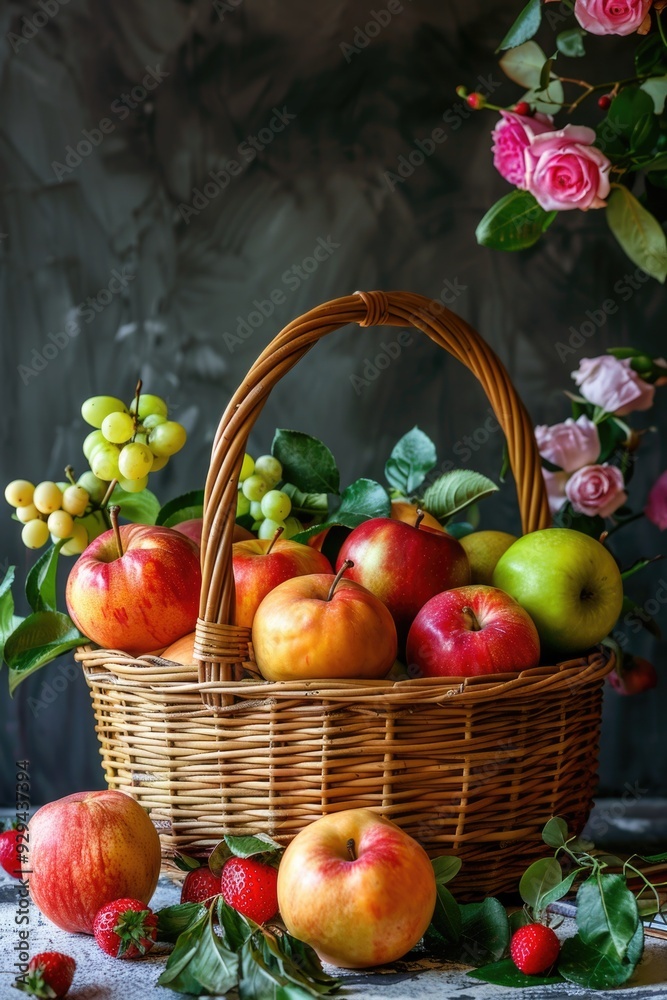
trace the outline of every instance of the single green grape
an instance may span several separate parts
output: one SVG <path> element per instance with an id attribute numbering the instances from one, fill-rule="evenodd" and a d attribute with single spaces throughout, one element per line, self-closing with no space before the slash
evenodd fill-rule
<path id="1" fill-rule="evenodd" d="M 110 443 L 103 446 L 97 447 L 91 457 L 90 463 L 92 471 L 99 479 L 110 481 L 119 476 L 119 447 Z"/>
<path id="2" fill-rule="evenodd" d="M 299 520 L 294 516 L 291 516 L 285 519 L 285 529 L 284 534 L 280 537 L 287 538 L 291 538 L 303 530 L 303 526 Z"/>
<path id="3" fill-rule="evenodd" d="M 153 454 L 148 446 L 136 442 L 125 445 L 121 450 L 118 461 L 118 466 L 120 474 L 124 479 L 137 480 L 147 476 L 153 464 Z"/>
<path id="4" fill-rule="evenodd" d="M 270 455 L 263 455 L 258 457 L 255 463 L 255 472 L 262 475 L 267 481 L 271 488 L 275 486 L 281 480 L 283 472 L 282 466 L 279 460 Z"/>
<path id="5" fill-rule="evenodd" d="M 168 464 L 169 460 L 169 456 L 158 456 L 154 455 L 153 464 L 151 468 L 151 473 L 157 472 L 161 470 Z"/>
<path id="6" fill-rule="evenodd" d="M 27 523 L 32 520 L 39 517 L 39 512 L 33 503 L 17 507 L 15 511 L 18 520 L 23 523 Z"/>
<path id="7" fill-rule="evenodd" d="M 161 424 L 166 423 L 166 416 L 159 413 L 149 413 L 141 422 L 143 427 L 148 431 Z"/>
<path id="8" fill-rule="evenodd" d="M 66 541 L 61 550 L 61 554 L 68 555 L 77 555 L 83 552 L 87 546 L 89 541 L 86 526 L 80 523 L 75 523 L 72 536 Z"/>
<path id="9" fill-rule="evenodd" d="M 151 394 L 140 394 L 139 399 L 138 411 L 137 406 L 136 398 L 132 401 L 129 408 L 131 413 L 138 412 L 139 417 L 142 421 L 151 414 L 158 414 L 166 419 L 168 411 L 167 403 L 161 397 Z"/>
<path id="10" fill-rule="evenodd" d="M 22 530 L 21 536 L 23 543 L 27 548 L 34 549 L 41 548 L 49 540 L 50 534 L 46 521 L 39 519 L 34 519 L 25 524 Z"/>
<path id="11" fill-rule="evenodd" d="M 90 499 L 88 492 L 80 485 L 69 485 L 63 492 L 62 509 L 72 516 L 81 516 L 85 511 Z"/>
<path id="12" fill-rule="evenodd" d="M 35 488 L 33 484 L 26 480 L 17 479 L 9 483 L 5 489 L 5 499 L 12 507 L 23 507 L 32 503 Z"/>
<path id="13" fill-rule="evenodd" d="M 63 494 L 64 494 L 65 490 L 72 484 L 68 481 L 57 481 L 56 484 Z"/>
<path id="14" fill-rule="evenodd" d="M 36 486 L 32 497 L 32 501 L 39 512 L 47 515 L 61 508 L 63 495 L 56 483 L 51 481 L 43 481 Z"/>
<path id="15" fill-rule="evenodd" d="M 282 528 L 284 534 L 285 522 L 283 521 L 266 518 L 260 525 L 258 531 L 258 538 L 263 539 L 273 539 L 277 531 Z"/>
<path id="16" fill-rule="evenodd" d="M 111 396 L 94 396 L 84 401 L 81 408 L 82 418 L 90 425 L 96 428 L 101 428 L 102 423 L 107 415 L 116 412 L 122 412 L 127 413 L 127 408 L 122 400 Z"/>
<path id="17" fill-rule="evenodd" d="M 254 521 L 260 523 L 264 518 L 261 508 L 261 501 L 251 501 L 249 513 L 253 517 Z"/>
<path id="18" fill-rule="evenodd" d="M 261 500 L 261 506 L 262 512 L 266 518 L 278 521 L 284 522 L 291 512 L 292 506 L 290 497 L 286 493 L 274 489 L 267 492 Z"/>
<path id="19" fill-rule="evenodd" d="M 244 481 L 242 487 L 243 494 L 251 501 L 259 501 L 268 492 L 269 485 L 266 479 L 262 476 L 257 474 L 253 474 Z"/>
<path id="20" fill-rule="evenodd" d="M 187 434 L 185 428 L 180 424 L 174 421 L 167 421 L 153 428 L 149 433 L 148 444 L 151 450 L 155 455 L 162 456 L 170 456 L 178 452 L 184 445 L 187 438 Z"/>
<path id="21" fill-rule="evenodd" d="M 255 463 L 253 458 L 247 453 L 245 452 L 239 476 L 239 483 L 243 482 L 252 475 L 255 469 Z"/>
<path id="22" fill-rule="evenodd" d="M 50 514 L 47 520 L 47 526 L 50 534 L 58 539 L 69 539 L 73 533 L 74 523 L 72 516 L 64 510 L 57 510 Z"/>
<path id="23" fill-rule="evenodd" d="M 137 432 L 134 436 L 134 442 L 142 444 L 147 445 L 148 438 L 148 434 L 143 432 Z"/>
<path id="24" fill-rule="evenodd" d="M 89 433 L 84 440 L 82 448 L 84 456 L 90 462 L 93 450 L 100 445 L 108 443 L 101 430 L 94 430 Z"/>
<path id="25" fill-rule="evenodd" d="M 121 476 L 118 478 L 118 483 L 121 488 L 127 492 L 132 493 L 138 493 L 145 489 L 148 483 L 148 474 L 138 479 L 127 479 Z"/>
<path id="26" fill-rule="evenodd" d="M 112 412 L 105 417 L 101 426 L 101 432 L 104 438 L 109 442 L 116 444 L 122 444 L 130 440 L 134 432 L 134 419 L 129 413 L 123 412 Z"/>
<path id="27" fill-rule="evenodd" d="M 237 495 L 236 514 L 237 519 L 250 513 L 251 503 L 243 493 L 240 490 Z"/>
<path id="28" fill-rule="evenodd" d="M 99 478 L 91 471 L 86 471 L 78 479 L 77 485 L 83 488 L 88 494 L 92 503 L 97 504 L 101 503 L 106 493 L 109 483 Z"/>

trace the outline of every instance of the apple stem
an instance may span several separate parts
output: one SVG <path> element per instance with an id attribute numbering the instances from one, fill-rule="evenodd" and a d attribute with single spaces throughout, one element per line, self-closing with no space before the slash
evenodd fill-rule
<path id="1" fill-rule="evenodd" d="M 347 851 L 351 861 L 356 861 L 357 857 L 355 849 L 355 842 L 353 838 L 349 838 L 346 844 Z"/>
<path id="2" fill-rule="evenodd" d="M 334 595 L 335 590 L 339 582 L 346 570 L 354 566 L 354 561 L 347 559 L 345 561 L 336 575 L 332 583 L 326 599 L 327 602 L 331 601 Z"/>
<path id="3" fill-rule="evenodd" d="M 477 617 L 473 609 L 469 606 L 464 606 L 462 610 L 463 614 L 468 614 L 471 619 L 471 625 L 472 631 L 477 631 L 481 630 L 481 626 Z"/>
<path id="4" fill-rule="evenodd" d="M 276 531 L 265 554 L 268 555 L 271 551 L 276 542 L 285 529 L 281 525 Z"/>
<path id="5" fill-rule="evenodd" d="M 421 523 L 424 518 L 425 514 L 423 510 L 418 507 L 417 510 L 417 514 L 414 526 L 415 528 L 419 528 Z"/>
<path id="6" fill-rule="evenodd" d="M 139 421 L 139 400 L 143 384 L 141 378 L 139 378 L 135 388 L 135 411 L 133 416 L 134 418 L 134 428 L 132 436 L 132 441 L 134 441 L 137 433 Z"/>
<path id="7" fill-rule="evenodd" d="M 118 553 L 118 557 L 122 558 L 124 553 L 122 543 L 119 524 L 118 523 L 118 516 L 120 512 L 120 507 L 117 505 L 111 505 L 108 509 L 108 513 L 110 517 L 117 547 Z"/>
<path id="8" fill-rule="evenodd" d="M 102 500 L 100 504 L 100 509 L 104 509 L 107 505 L 109 501 L 114 490 L 118 483 L 118 479 L 112 479 Z"/>
<path id="9" fill-rule="evenodd" d="M 67 465 L 64 470 L 67 479 L 72 485 L 76 485 L 76 480 L 74 474 L 74 470 L 71 465 Z"/>

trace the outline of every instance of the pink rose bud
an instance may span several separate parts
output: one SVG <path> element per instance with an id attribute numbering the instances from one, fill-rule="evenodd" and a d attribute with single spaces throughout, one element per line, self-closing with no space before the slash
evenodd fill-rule
<path id="1" fill-rule="evenodd" d="M 592 144 L 596 137 L 594 131 L 587 127 L 568 124 L 562 129 L 533 136 L 525 150 L 526 168 L 526 187 L 546 211 L 600 208 L 606 205 L 605 199 L 610 191 L 609 173 L 611 164 L 605 155 Z"/>
<path id="2" fill-rule="evenodd" d="M 650 9 L 652 0 L 576 0 L 574 10 L 575 16 L 581 27 L 591 33 L 598 35 L 614 34 L 619 35 L 627 35 L 637 31 L 646 17 Z"/>
<path id="3" fill-rule="evenodd" d="M 667 470 L 658 479 L 651 489 L 649 493 L 646 506 L 644 512 L 647 518 L 661 530 L 667 529 Z"/>
<path id="4" fill-rule="evenodd" d="M 564 472 L 552 472 L 542 468 L 542 473 L 545 483 L 549 507 L 552 514 L 556 514 L 566 500 L 565 486 L 569 477 L 568 473 Z"/>
<path id="5" fill-rule="evenodd" d="M 552 129 L 552 120 L 541 113 L 530 116 L 504 110 L 492 133 L 493 144 L 494 166 L 504 178 L 521 189 L 526 188 L 526 168 L 524 152 L 533 136 Z"/>
<path id="6" fill-rule="evenodd" d="M 656 687 L 658 682 L 656 669 L 650 661 L 639 657 L 625 655 L 622 669 L 616 668 L 609 673 L 608 678 L 612 687 L 621 695 L 633 695 Z"/>
<path id="7" fill-rule="evenodd" d="M 600 441 L 597 427 L 586 415 L 582 415 L 576 421 L 570 417 L 563 422 L 551 426 L 541 425 L 535 427 L 535 435 L 540 455 L 548 461 L 569 473 L 575 471 L 583 466 L 593 464 L 600 454 Z"/>
<path id="8" fill-rule="evenodd" d="M 624 479 L 619 468 L 606 464 L 600 465 L 592 465 L 586 466 L 574 473 L 566 483 L 565 493 L 575 512 L 591 516 L 609 517 L 627 501 Z"/>
<path id="9" fill-rule="evenodd" d="M 581 360 L 578 370 L 571 374 L 581 393 L 588 401 L 615 415 L 622 416 L 636 410 L 647 410 L 652 406 L 656 388 L 644 380 L 631 368 L 630 359 L 618 359 L 609 354 L 594 358 L 585 358 Z"/>

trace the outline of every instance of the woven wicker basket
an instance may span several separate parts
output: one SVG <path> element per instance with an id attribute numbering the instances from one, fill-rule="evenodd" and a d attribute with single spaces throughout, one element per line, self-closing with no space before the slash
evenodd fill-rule
<path id="1" fill-rule="evenodd" d="M 474 330 L 439 303 L 408 293 L 360 292 L 319 306 L 287 326 L 262 353 L 226 409 L 216 435 L 206 487 L 202 551 L 203 584 L 195 647 L 198 666 L 180 666 L 150 655 L 134 659 L 121 652 L 84 648 L 77 653 L 91 691 L 106 779 L 110 786 L 130 793 L 146 807 L 160 832 L 166 859 L 178 851 L 202 855 L 225 834 L 267 833 L 286 844 L 303 826 L 327 812 L 367 806 L 395 820 L 433 855 L 453 852 L 465 862 L 455 887 L 460 898 L 514 889 L 528 862 L 542 854 L 541 827 L 553 815 L 561 815 L 578 831 L 588 815 L 595 786 L 603 677 L 613 664 L 602 652 L 550 666 L 487 678 L 356 681 L 263 682 L 257 679 L 247 629 L 231 625 L 234 603 L 231 551 L 238 476 L 249 432 L 273 386 L 321 337 L 347 324 L 415 326 L 464 364 L 479 378 L 507 438 L 524 533 L 549 525 L 549 514 L 531 422 L 498 358 Z"/>

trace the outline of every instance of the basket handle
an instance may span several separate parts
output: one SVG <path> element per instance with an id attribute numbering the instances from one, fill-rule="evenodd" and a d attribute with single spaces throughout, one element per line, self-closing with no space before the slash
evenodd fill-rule
<path id="1" fill-rule="evenodd" d="M 250 630 L 230 624 L 234 610 L 234 584 L 231 559 L 239 475 L 248 436 L 272 388 L 320 338 L 352 322 L 364 326 L 414 326 L 450 353 L 478 378 L 507 440 L 509 459 L 516 483 L 523 533 L 527 533 L 550 525 L 550 515 L 532 423 L 500 359 L 471 326 L 439 302 L 414 293 L 374 291 L 359 292 L 324 303 L 289 323 L 261 353 L 227 406 L 216 433 L 205 490 L 201 555 L 202 563 L 202 587 L 199 619 L 196 630 L 195 651 L 201 681 L 225 681 L 241 678 L 241 664 L 247 659 Z M 205 703 L 219 706 L 225 701 L 204 695 Z"/>

